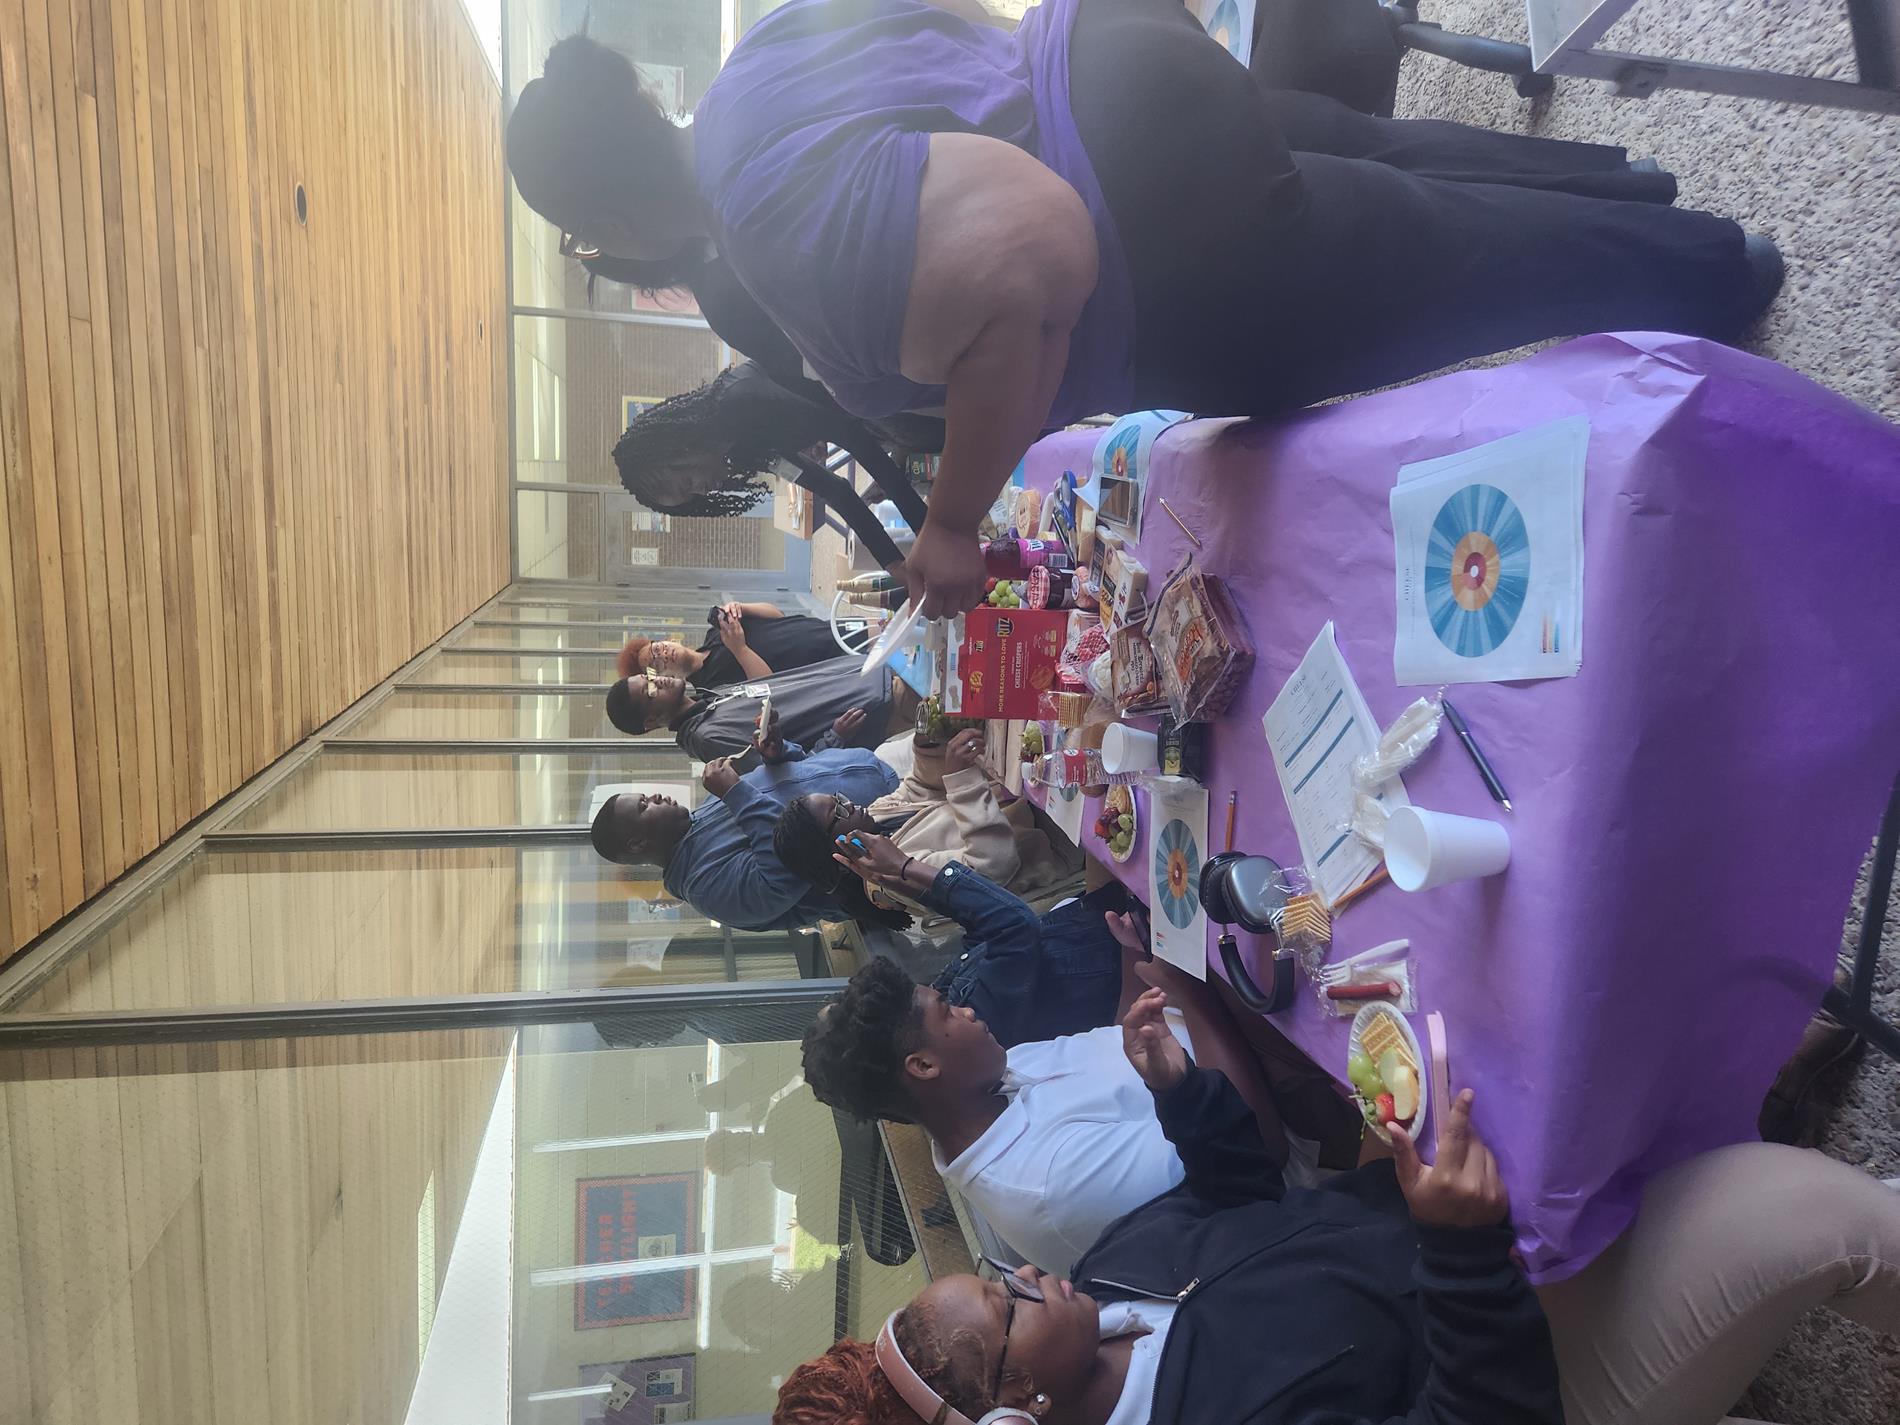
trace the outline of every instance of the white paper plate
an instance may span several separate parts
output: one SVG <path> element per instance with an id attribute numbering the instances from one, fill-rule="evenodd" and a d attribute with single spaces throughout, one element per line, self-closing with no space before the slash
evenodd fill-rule
<path id="1" fill-rule="evenodd" d="M 1104 797 L 1105 806 L 1118 791 L 1126 792 L 1128 801 L 1128 813 L 1133 820 L 1128 850 L 1118 856 L 1110 849 L 1111 858 L 1118 864 L 1125 864 L 1133 854 L 1140 841 L 1141 821 L 1134 797 L 1133 786 L 1112 786 Z M 1108 843 L 1104 842 L 1105 849 Z"/>
<path id="2" fill-rule="evenodd" d="M 1408 1135 L 1416 1141 L 1419 1130 L 1425 1120 L 1429 1105 L 1430 1061 L 1414 1031 L 1404 1015 L 1383 1004 L 1367 1004 L 1356 1013 L 1351 1025 L 1349 1039 L 1349 1054 L 1360 1052 L 1362 1031 L 1373 1015 L 1386 1015 L 1396 1021 L 1410 1050 L 1418 1077 L 1419 1102 Z M 1368 1124 L 1383 1142 L 1390 1144 L 1391 1138 L 1384 1125 L 1367 1118 Z M 1353 1089 L 1355 1102 L 1362 1102 L 1361 1096 Z"/>

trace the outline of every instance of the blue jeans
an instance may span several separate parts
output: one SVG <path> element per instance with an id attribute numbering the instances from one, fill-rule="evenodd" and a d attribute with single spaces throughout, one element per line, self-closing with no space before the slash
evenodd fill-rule
<path id="1" fill-rule="evenodd" d="M 965 950 L 939 974 L 934 987 L 954 1004 L 970 1006 L 1004 1047 L 1088 1031 L 1112 1023 L 1120 1000 L 1122 949 L 1106 927 L 1103 913 L 1126 905 L 1126 891 L 1117 884 L 1106 887 L 1039 917 L 1016 896 L 958 863 L 942 870 L 925 899 L 931 908 L 957 920 L 966 933 Z"/>

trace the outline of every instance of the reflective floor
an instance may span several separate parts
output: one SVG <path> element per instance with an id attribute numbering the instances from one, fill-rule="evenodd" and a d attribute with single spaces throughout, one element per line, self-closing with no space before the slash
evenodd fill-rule
<path id="1" fill-rule="evenodd" d="M 670 898 L 654 870 L 607 864 L 586 839 L 593 812 L 612 791 L 652 787 L 697 805 L 700 769 L 666 735 L 626 740 L 603 724 L 600 692 L 544 691 L 542 681 L 602 683 L 612 655 L 437 651 L 212 813 L 199 836 L 135 876 L 0 979 L 0 1424 L 198 1425 L 202 1422 L 631 1425 L 762 1419 L 784 1374 L 843 1334 L 867 1334 L 937 1273 L 970 1266 L 921 1137 L 841 1122 L 799 1083 L 797 1045 L 855 938 L 735 931 Z M 542 594 L 532 637 L 504 627 L 478 642 L 597 649 L 619 637 L 572 627 L 609 609 Z M 376 1013 L 400 1030 L 320 1034 L 273 1024 L 181 1030 L 181 1016 Z M 89 1022 L 85 1049 L 12 1048 L 29 1015 Z M 579 1008 L 544 1009 L 551 994 L 589 996 Z M 498 600 L 481 617 L 529 611 Z"/>
<path id="2" fill-rule="evenodd" d="M 554 1026 L 127 1049 L 0 1053 L 0 1419 L 55 1422 L 720 1420 L 768 1411 L 776 1378 L 843 1332 L 865 1333 L 925 1283 L 923 1264 L 875 1132 L 840 1125 L 796 1083 L 798 1015 L 712 1013 Z M 624 1381 L 649 1405 L 645 1414 L 607 1409 Z"/>

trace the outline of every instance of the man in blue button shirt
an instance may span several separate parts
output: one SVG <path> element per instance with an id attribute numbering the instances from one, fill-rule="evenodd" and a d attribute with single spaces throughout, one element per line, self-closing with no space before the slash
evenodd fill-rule
<path id="1" fill-rule="evenodd" d="M 753 738 L 762 765 L 741 776 L 730 757 L 708 763 L 702 783 L 713 798 L 691 812 L 666 796 L 622 793 L 608 799 L 594 818 L 590 837 L 604 859 L 624 865 L 660 865 L 665 889 L 711 919 L 745 930 L 786 930 L 844 914 L 838 902 L 784 868 L 773 850 L 773 834 L 780 812 L 794 799 L 813 792 L 831 792 L 855 801 L 873 801 L 897 788 L 898 775 L 866 748 L 833 747 L 811 752 L 781 738 L 776 711 L 765 734 Z M 865 718 L 862 709 L 853 709 L 839 718 L 832 731 L 839 740 L 848 740 Z"/>

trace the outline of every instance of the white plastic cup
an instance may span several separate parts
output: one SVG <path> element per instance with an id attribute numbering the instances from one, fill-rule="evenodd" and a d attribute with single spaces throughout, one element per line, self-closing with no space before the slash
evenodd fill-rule
<path id="1" fill-rule="evenodd" d="M 1506 869 L 1510 859 L 1510 839 L 1506 827 L 1495 821 L 1433 811 L 1409 804 L 1392 811 L 1385 828 L 1385 862 L 1393 883 L 1406 892 L 1416 892 L 1460 881 L 1494 875 Z"/>
<path id="2" fill-rule="evenodd" d="M 1111 774 L 1129 773 L 1158 768 L 1158 738 L 1156 734 L 1116 722 L 1105 730 L 1101 748 L 1101 759 L 1104 772 Z"/>

